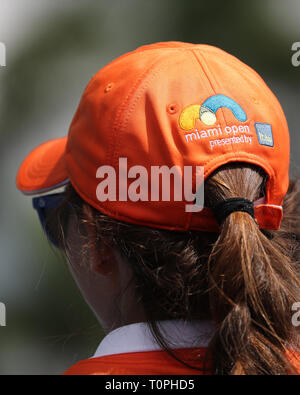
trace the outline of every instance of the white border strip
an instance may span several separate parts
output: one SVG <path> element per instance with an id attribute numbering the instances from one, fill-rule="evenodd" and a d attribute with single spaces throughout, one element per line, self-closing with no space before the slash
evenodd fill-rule
<path id="1" fill-rule="evenodd" d="M 23 194 L 27 195 L 31 195 L 42 194 L 58 188 L 63 186 L 70 182 L 70 180 L 68 177 L 67 179 L 58 184 L 55 185 L 50 187 L 39 190 L 31 191 L 27 191 L 21 190 Z"/>

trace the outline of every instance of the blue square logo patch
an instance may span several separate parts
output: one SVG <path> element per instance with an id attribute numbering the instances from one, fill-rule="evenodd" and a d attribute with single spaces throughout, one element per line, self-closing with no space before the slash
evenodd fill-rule
<path id="1" fill-rule="evenodd" d="M 260 123 L 255 123 L 255 126 L 258 139 L 259 143 L 262 145 L 273 147 L 274 145 L 273 135 L 272 131 L 272 127 L 270 124 Z"/>

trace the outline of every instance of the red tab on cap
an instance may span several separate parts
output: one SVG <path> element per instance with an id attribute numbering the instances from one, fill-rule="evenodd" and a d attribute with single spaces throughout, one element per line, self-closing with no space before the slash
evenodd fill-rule
<path id="1" fill-rule="evenodd" d="M 258 222 L 260 229 L 275 230 L 279 230 L 283 215 L 283 210 L 282 206 L 280 206 L 263 204 L 261 205 L 255 206 L 255 217 L 257 222 Z"/>

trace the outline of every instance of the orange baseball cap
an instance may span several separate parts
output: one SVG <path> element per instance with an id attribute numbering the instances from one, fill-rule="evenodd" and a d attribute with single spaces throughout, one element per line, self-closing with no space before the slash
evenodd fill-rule
<path id="1" fill-rule="evenodd" d="M 126 158 L 128 167 L 139 166 L 149 170 L 153 166 L 179 167 L 183 171 L 185 166 L 204 167 L 204 179 L 221 166 L 230 162 L 246 162 L 262 167 L 268 176 L 265 198 L 255 203 L 255 218 L 261 229 L 279 229 L 282 218 L 282 206 L 289 184 L 289 132 L 285 116 L 277 99 L 259 75 L 252 69 L 231 55 L 213 46 L 174 42 L 166 42 L 144 46 L 117 59 L 99 71 L 87 85 L 66 137 L 46 142 L 32 151 L 22 163 L 17 176 L 17 187 L 27 195 L 40 194 L 50 191 L 70 182 L 81 197 L 92 206 L 111 217 L 127 222 L 158 228 L 181 231 L 190 229 L 206 231 L 218 231 L 218 225 L 211 210 L 206 208 L 198 212 L 186 212 L 186 200 L 153 201 L 112 199 L 101 202 L 97 196 L 97 188 L 100 183 L 98 169 L 102 166 L 111 166 L 119 176 L 118 162 L 120 158 Z M 135 181 L 129 179 L 128 186 Z"/>

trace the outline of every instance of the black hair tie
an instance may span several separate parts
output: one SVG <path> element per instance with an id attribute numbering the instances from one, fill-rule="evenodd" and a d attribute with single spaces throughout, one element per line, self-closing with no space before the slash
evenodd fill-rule
<path id="1" fill-rule="evenodd" d="M 220 226 L 223 222 L 231 213 L 236 212 L 245 212 L 255 219 L 254 209 L 254 205 L 253 202 L 247 199 L 241 198 L 229 198 L 219 203 L 212 209 L 214 213 L 216 220 Z"/>

